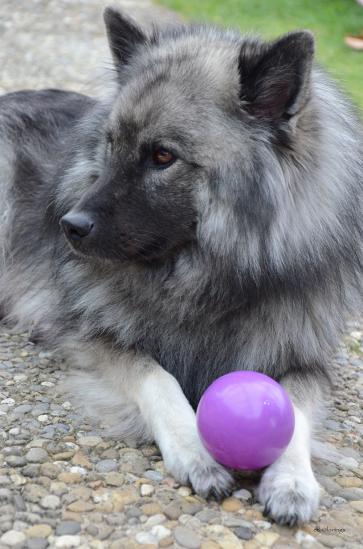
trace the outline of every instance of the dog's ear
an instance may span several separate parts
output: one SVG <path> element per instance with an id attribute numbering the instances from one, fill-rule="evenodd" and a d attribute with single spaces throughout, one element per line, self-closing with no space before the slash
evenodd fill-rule
<path id="1" fill-rule="evenodd" d="M 262 44 L 258 42 L 248 42 L 242 46 L 239 61 L 239 66 L 241 90 L 241 97 L 245 110 L 258 118 L 277 121 L 282 118 L 288 118 L 298 113 L 305 104 L 309 96 L 310 78 L 314 49 L 314 42 L 313 35 L 308 31 L 296 31 L 288 34 L 270 44 Z"/>
<path id="2" fill-rule="evenodd" d="M 123 66 L 128 64 L 130 58 L 138 45 L 146 42 L 147 40 L 146 36 L 133 20 L 112 7 L 107 7 L 104 11 L 103 17 L 106 27 L 109 44 L 112 55 L 116 68 Z"/>

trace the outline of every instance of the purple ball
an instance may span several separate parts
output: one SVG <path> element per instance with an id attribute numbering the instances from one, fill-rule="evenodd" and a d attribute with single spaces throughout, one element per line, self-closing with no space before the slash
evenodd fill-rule
<path id="1" fill-rule="evenodd" d="M 282 454 L 292 438 L 295 422 L 294 413 L 292 404 L 283 388 L 274 380 L 263 374 L 251 371 L 235 371 L 219 378 L 210 385 L 203 395 L 199 403 L 197 411 L 197 424 L 202 442 L 211 455 L 220 463 L 232 469 L 247 470 L 253 470 L 265 467 L 272 463 Z"/>

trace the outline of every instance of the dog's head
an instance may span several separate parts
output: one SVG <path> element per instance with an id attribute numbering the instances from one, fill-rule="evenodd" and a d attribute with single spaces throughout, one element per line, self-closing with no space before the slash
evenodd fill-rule
<path id="1" fill-rule="evenodd" d="M 117 79 L 117 92 L 107 116 L 98 129 L 102 151 L 101 168 L 95 179 L 61 220 L 66 235 L 73 248 L 80 253 L 108 259 L 152 261 L 163 257 L 194 242 L 218 255 L 228 251 L 228 239 L 242 246 L 254 246 L 255 230 L 268 225 L 273 209 L 271 190 L 262 186 L 265 160 L 272 152 L 277 142 L 287 140 L 290 122 L 303 108 L 309 97 L 309 79 L 313 50 L 313 40 L 309 32 L 295 32 L 270 43 L 228 32 L 199 26 L 177 27 L 147 35 L 131 19 L 108 7 L 105 12 L 105 21 Z M 250 228 L 249 243 L 245 242 L 243 232 L 246 223 Z"/>

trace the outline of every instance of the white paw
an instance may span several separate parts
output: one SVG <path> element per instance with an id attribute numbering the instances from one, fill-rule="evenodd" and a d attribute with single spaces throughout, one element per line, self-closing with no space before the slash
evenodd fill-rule
<path id="1" fill-rule="evenodd" d="M 310 521 L 319 504 L 319 500 L 320 488 L 311 469 L 297 472 L 291 471 L 284 472 L 280 467 L 275 467 L 272 465 L 264 473 L 257 491 L 257 496 L 259 500 L 264 506 L 264 515 L 270 517 L 278 524 L 283 525 L 292 526 Z"/>
<path id="2" fill-rule="evenodd" d="M 182 484 L 186 484 L 190 483 L 197 494 L 203 497 L 213 496 L 219 499 L 229 494 L 233 484 L 233 478 L 229 472 L 221 465 L 216 462 L 205 449 L 199 440 L 179 442 L 174 441 L 174 444 L 168 444 L 168 448 L 161 448 L 162 453 L 166 469 Z"/>

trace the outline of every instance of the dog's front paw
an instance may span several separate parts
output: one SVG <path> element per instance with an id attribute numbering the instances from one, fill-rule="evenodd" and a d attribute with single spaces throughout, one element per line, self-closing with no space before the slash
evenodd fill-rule
<path id="1" fill-rule="evenodd" d="M 199 440 L 189 444 L 173 444 L 167 449 L 162 450 L 163 457 L 166 469 L 182 484 L 186 484 L 190 483 L 197 494 L 203 497 L 213 496 L 219 499 L 229 494 L 233 485 L 233 478 L 229 472 L 222 466 L 216 462 L 204 448 Z"/>
<path id="2" fill-rule="evenodd" d="M 267 469 L 262 478 L 257 491 L 257 496 L 259 500 L 264 506 L 264 515 L 270 517 L 277 523 L 281 525 L 294 526 L 294 525 L 308 522 L 312 517 L 318 506 L 319 502 L 320 487 L 311 470 L 298 473 L 292 471 L 288 472 L 284 472 L 272 465 Z"/>
<path id="3" fill-rule="evenodd" d="M 199 460 L 193 460 L 190 465 L 189 476 L 189 480 L 193 487 L 196 493 L 203 497 L 211 495 L 219 499 L 229 494 L 232 488 L 234 480 L 230 473 L 222 466 L 208 456 L 208 460 L 205 456 L 201 456 Z"/>

